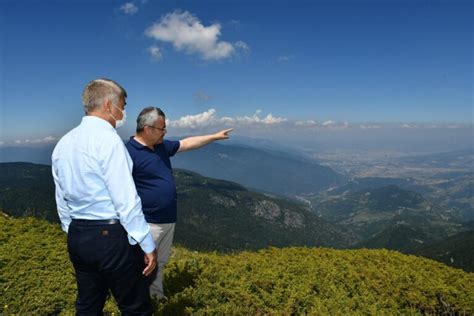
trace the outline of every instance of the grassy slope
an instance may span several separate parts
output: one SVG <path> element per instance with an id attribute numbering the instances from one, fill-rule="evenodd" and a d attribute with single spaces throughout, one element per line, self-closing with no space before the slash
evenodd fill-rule
<path id="1" fill-rule="evenodd" d="M 474 314 L 474 274 L 464 272 L 430 260 L 386 250 L 338 250 L 323 248 L 272 248 L 254 252 L 244 252 L 224 255 L 215 253 L 198 253 L 177 247 L 165 272 L 165 283 L 168 299 L 157 306 L 158 312 L 168 314 L 258 314 L 325 313 L 336 314 L 429 313 L 456 312 Z M 1 274 L 0 314 L 68 314 L 74 310 L 75 286 L 73 271 L 66 252 L 65 236 L 56 225 L 32 218 L 13 219 L 2 215 L 0 219 L 0 270 Z M 117 310 L 110 300 L 107 305 L 107 311 Z"/>

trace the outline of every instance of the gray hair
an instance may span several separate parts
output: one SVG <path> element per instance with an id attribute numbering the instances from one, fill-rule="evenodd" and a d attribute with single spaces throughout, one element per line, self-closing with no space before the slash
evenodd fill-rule
<path id="1" fill-rule="evenodd" d="M 145 126 L 153 126 L 158 119 L 161 118 L 165 119 L 165 115 L 163 111 L 159 108 L 155 107 L 147 107 L 142 110 L 137 118 L 137 124 L 136 133 L 141 132 L 143 131 Z"/>
<path id="2" fill-rule="evenodd" d="M 127 94 L 126 90 L 116 82 L 112 80 L 104 78 L 101 78 L 90 81 L 85 87 L 82 95 L 82 99 L 86 114 L 92 112 L 100 108 L 105 101 L 110 100 L 114 105 L 118 104 L 120 97 L 126 98 Z"/>

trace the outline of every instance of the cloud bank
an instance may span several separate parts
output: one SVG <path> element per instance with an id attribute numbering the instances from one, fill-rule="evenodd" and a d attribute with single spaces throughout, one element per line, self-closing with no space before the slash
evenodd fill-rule
<path id="1" fill-rule="evenodd" d="M 47 136 L 47 137 L 36 139 L 31 139 L 15 140 L 13 143 L 16 145 L 21 145 L 40 144 L 46 144 L 55 142 L 59 139 L 58 138 L 51 136 Z M 2 144 L 0 144 L 1 145 L 5 144 L 5 142 L 2 142 Z"/>
<path id="2" fill-rule="evenodd" d="M 177 120 L 170 120 L 166 123 L 171 127 L 180 128 L 193 129 L 221 125 L 227 126 L 250 125 L 275 125 L 286 121 L 287 119 L 280 117 L 274 117 L 271 112 L 266 116 L 262 118 L 259 115 L 262 110 L 257 110 L 254 115 L 250 116 L 236 117 L 217 117 L 215 109 L 212 108 L 207 111 L 196 115 L 187 115 L 182 117 Z"/>
<path id="3" fill-rule="evenodd" d="M 401 122 L 375 123 L 371 122 L 363 123 L 350 123 L 346 121 L 326 120 L 319 121 L 313 120 L 290 120 L 286 118 L 274 116 L 271 112 L 264 116 L 261 110 L 256 110 L 254 115 L 229 117 L 230 116 L 218 116 L 215 108 L 211 108 L 203 113 L 186 115 L 175 120 L 167 119 L 167 125 L 173 128 L 180 129 L 204 129 L 210 127 L 236 127 L 255 128 L 264 127 L 267 129 L 301 131 L 342 131 L 346 130 L 351 131 L 357 130 L 378 133 L 377 130 L 384 129 L 435 129 L 442 128 L 446 129 L 461 128 L 469 128 L 469 124 L 454 124 L 446 123 L 442 124 L 424 123 L 407 123 Z"/>

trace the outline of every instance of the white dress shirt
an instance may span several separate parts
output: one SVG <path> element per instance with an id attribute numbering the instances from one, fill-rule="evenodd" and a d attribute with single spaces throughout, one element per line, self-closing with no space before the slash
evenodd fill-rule
<path id="1" fill-rule="evenodd" d="M 111 124 L 101 118 L 93 116 L 84 116 L 81 124 L 63 136 L 54 149 L 52 156 L 52 171 L 56 188 L 56 202 L 62 228 L 67 233 L 72 219 L 100 220 L 113 219 L 118 219 L 127 232 L 130 244 L 139 243 L 144 252 L 149 253 L 155 249 L 149 226 L 145 220 L 142 210 L 141 201 L 137 193 L 132 176 L 132 168 L 133 164 L 124 144 Z"/>

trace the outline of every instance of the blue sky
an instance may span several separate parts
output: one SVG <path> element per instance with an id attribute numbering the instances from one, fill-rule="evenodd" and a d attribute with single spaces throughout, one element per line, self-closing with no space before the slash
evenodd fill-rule
<path id="1" fill-rule="evenodd" d="M 233 125 L 237 131 L 287 129 L 365 129 L 399 121 L 399 128 L 457 126 L 472 128 L 473 116 L 473 1 L 263 1 L 176 1 L 154 0 L 119 1 L 66 1 L 4 0 L 0 2 L 1 68 L 1 110 L 0 145 L 54 141 L 78 123 L 82 115 L 81 92 L 87 82 L 98 77 L 108 77 L 121 83 L 128 91 L 128 124 L 121 134 L 128 135 L 133 132 L 135 118 L 142 108 L 149 105 L 160 106 L 168 116 L 171 134 L 194 133 Z"/>

